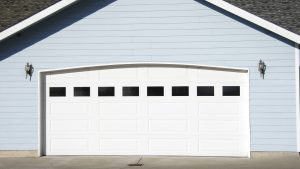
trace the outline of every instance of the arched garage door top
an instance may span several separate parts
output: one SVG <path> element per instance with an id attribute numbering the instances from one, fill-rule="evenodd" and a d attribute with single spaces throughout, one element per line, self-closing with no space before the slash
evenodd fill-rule
<path id="1" fill-rule="evenodd" d="M 168 63 L 158 63 L 154 62 L 150 63 L 145 63 L 138 62 L 134 63 L 121 63 L 107 64 L 91 65 L 85 66 L 73 67 L 57 69 L 42 70 L 40 73 L 52 73 L 50 72 L 57 73 L 63 73 L 76 71 L 80 71 L 102 69 L 115 69 L 120 68 L 139 67 L 166 67 L 181 68 L 200 69 L 211 70 L 220 71 L 235 72 L 244 73 L 248 73 L 249 71 L 248 69 L 244 68 L 238 68 L 228 67 L 216 66 L 202 65 L 196 64 Z"/>

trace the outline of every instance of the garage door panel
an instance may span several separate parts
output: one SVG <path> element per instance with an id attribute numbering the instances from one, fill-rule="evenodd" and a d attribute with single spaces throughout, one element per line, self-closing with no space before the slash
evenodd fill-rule
<path id="1" fill-rule="evenodd" d="M 172 80 L 176 80 L 180 81 L 181 79 L 185 79 L 188 75 L 188 71 L 187 69 L 175 68 L 167 68 L 161 67 L 163 68 L 154 68 L 148 69 L 148 78 L 151 79 L 163 79 L 165 81 Z"/>
<path id="2" fill-rule="evenodd" d="M 111 115 L 117 116 L 136 115 L 137 113 L 138 105 L 139 104 L 135 103 L 101 103 L 102 102 L 98 103 L 99 107 L 99 115 L 106 115 L 104 116 Z"/>
<path id="3" fill-rule="evenodd" d="M 119 154 L 126 153 L 135 153 L 139 151 L 139 140 L 137 139 L 133 139 L 117 138 L 111 139 L 107 138 L 105 139 L 100 139 L 99 144 L 100 152 L 107 153 L 121 153 Z"/>
<path id="4" fill-rule="evenodd" d="M 138 75 L 138 68 L 125 68 L 121 69 L 105 69 L 101 71 L 99 71 L 99 80 L 115 80 L 113 81 L 120 80 L 133 79 L 137 79 Z"/>
<path id="5" fill-rule="evenodd" d="M 181 132 L 187 132 L 188 130 L 188 124 L 187 120 L 149 120 L 149 131 L 152 132 L 172 133 Z"/>
<path id="6" fill-rule="evenodd" d="M 64 119 L 66 120 L 50 120 L 50 125 L 49 127 L 51 132 L 67 132 L 65 131 L 72 132 L 81 132 L 88 131 L 88 124 L 89 124 L 88 120 L 70 120 Z"/>
<path id="7" fill-rule="evenodd" d="M 88 71 L 69 72 L 47 77 L 46 88 L 47 95 L 46 99 L 46 155 L 182 155 L 205 156 L 245 156 L 249 154 L 248 135 L 249 128 L 248 109 L 248 73 L 212 69 L 180 67 L 165 66 L 131 66 L 100 69 L 92 69 Z M 240 96 L 222 96 L 222 86 L 240 86 Z M 197 86 L 214 86 L 214 96 L 197 96 Z M 49 87 L 61 87 L 66 87 L 66 96 L 60 97 L 49 97 Z M 82 97 L 74 97 L 73 87 L 90 87 L 90 96 Z M 172 96 L 172 90 L 173 86 L 185 86 L 189 88 L 188 96 Z M 164 88 L 163 96 L 147 96 L 147 87 L 160 86 Z M 114 94 L 110 96 L 98 96 L 98 87 L 114 87 Z M 123 87 L 139 87 L 138 96 L 123 96 Z"/>
<path id="8" fill-rule="evenodd" d="M 186 153 L 188 150 L 188 140 L 184 139 L 168 138 L 170 139 L 149 139 L 149 153 L 156 153 L 161 154 L 159 153 L 168 154 L 174 154 L 179 153 L 177 154 Z"/>
<path id="9" fill-rule="evenodd" d="M 237 133 L 239 130 L 239 122 L 237 121 L 227 121 L 207 120 L 199 120 L 199 131 L 202 132 L 228 132 Z"/>
<path id="10" fill-rule="evenodd" d="M 238 114 L 239 112 L 239 103 L 227 103 L 221 102 L 223 103 L 217 103 L 214 102 L 210 103 L 199 103 L 199 115 L 209 114 L 220 115 L 224 114 L 228 115 L 232 115 L 234 116 Z"/>
<path id="11" fill-rule="evenodd" d="M 201 118 L 203 120 L 209 120 L 224 121 L 222 120 L 227 121 L 229 120 L 238 121 L 240 117 L 239 115 L 233 116 L 235 115 L 228 115 L 224 114 L 226 115 L 223 114 L 219 116 L 218 116 L 211 114 L 212 115 L 208 114 L 202 114 L 198 117 Z"/>
<path id="12" fill-rule="evenodd" d="M 210 120 L 208 119 L 215 120 L 238 120 L 239 118 L 240 111 L 239 107 L 239 103 L 200 103 L 198 107 L 199 118 L 204 119 Z"/>
<path id="13" fill-rule="evenodd" d="M 165 115 L 162 115 L 158 116 L 146 116 L 147 119 L 152 120 L 185 120 L 186 118 L 186 120 L 190 117 L 187 115 L 180 115 L 182 116 L 178 115 L 175 115 L 170 117 L 170 116 Z"/>
<path id="14" fill-rule="evenodd" d="M 64 138 L 52 138 L 50 142 L 50 151 L 54 153 L 61 153 L 59 152 L 66 153 L 70 153 L 87 152 L 88 150 L 88 139 L 76 138 L 68 138 L 70 139 Z"/>
<path id="15" fill-rule="evenodd" d="M 90 72 L 88 71 L 86 72 L 78 72 L 70 73 L 56 74 L 52 74 L 49 76 L 48 77 L 50 78 L 47 78 L 47 82 L 50 83 L 64 83 L 68 82 L 68 83 L 72 82 L 76 82 L 87 81 L 89 78 L 89 74 Z"/>
<path id="16" fill-rule="evenodd" d="M 236 82 L 238 83 L 243 82 L 247 82 L 247 76 L 244 76 L 244 74 L 236 72 L 220 71 L 205 70 L 201 69 L 203 70 L 198 70 L 198 80 L 204 82 L 210 82 L 208 81 L 218 82 L 222 81 L 223 82 Z"/>
<path id="17" fill-rule="evenodd" d="M 88 103 L 76 102 L 78 103 L 59 102 L 55 102 L 50 104 L 50 115 L 67 115 L 71 116 L 76 115 L 86 115 L 88 113 L 89 109 L 89 105 Z"/>
<path id="18" fill-rule="evenodd" d="M 158 116 L 183 115 L 187 115 L 187 105 L 186 103 L 182 103 L 178 102 L 177 103 L 163 102 L 158 102 L 154 103 L 149 103 L 148 106 L 148 112 L 149 116 Z"/>
<path id="19" fill-rule="evenodd" d="M 143 119 L 137 119 L 139 117 L 136 115 L 103 115 L 99 116 L 95 116 L 94 118 L 100 120 L 115 120 L 124 121 L 128 121 L 128 120 L 130 121 L 134 119 L 136 119 L 137 123 L 138 122 L 142 120 Z"/>
<path id="20" fill-rule="evenodd" d="M 99 120 L 99 131 L 108 132 L 136 132 L 137 130 L 137 125 L 138 121 L 136 120 Z"/>
<path id="21" fill-rule="evenodd" d="M 201 139 L 200 137 L 199 146 L 199 151 L 202 152 L 234 152 L 238 153 L 239 151 L 239 140 L 232 140 L 218 139 L 220 140 L 212 139 Z"/>

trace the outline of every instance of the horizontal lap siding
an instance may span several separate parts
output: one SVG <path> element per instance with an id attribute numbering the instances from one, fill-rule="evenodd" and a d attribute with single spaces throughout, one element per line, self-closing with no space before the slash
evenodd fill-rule
<path id="1" fill-rule="evenodd" d="M 9 57 L 0 61 L 0 149 L 5 150 L 9 149 L 13 150 L 36 149 L 37 145 L 37 72 L 44 69 L 63 68 L 68 67 L 109 63 L 132 62 L 172 62 L 250 68 L 250 112 L 251 134 L 251 151 L 296 151 L 295 102 L 295 88 L 294 51 L 293 47 L 277 39 L 266 31 L 258 30 L 210 8 L 201 3 L 191 0 L 120 0 L 113 2 L 88 0 L 68 9 L 61 13 L 42 22 L 23 32 L 21 37 L 14 37 L 0 44 L 0 58 Z M 34 76 L 31 82 L 24 79 L 24 66 L 26 62 L 32 62 L 35 68 Z M 264 60 L 267 65 L 266 80 L 262 80 L 257 70 L 257 64 L 260 59 Z"/>

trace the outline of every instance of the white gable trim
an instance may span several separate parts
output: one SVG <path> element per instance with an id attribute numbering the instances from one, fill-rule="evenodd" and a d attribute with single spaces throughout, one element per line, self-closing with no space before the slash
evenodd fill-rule
<path id="1" fill-rule="evenodd" d="M 256 16 L 248 12 L 228 3 L 222 0 L 205 0 L 208 2 L 227 11 L 247 20 L 264 28 L 273 32 L 290 40 L 299 44 L 300 44 L 300 35 L 298 35 L 294 33 L 276 25 L 270 22 Z M 0 41 L 1 41 L 14 34 L 36 23 L 58 11 L 80 0 L 61 0 L 61 1 L 53 5 L 34 15 L 5 30 L 1 32 L 0 33 Z"/>
<path id="2" fill-rule="evenodd" d="M 227 11 L 236 15 L 255 24 L 260 26 L 275 33 L 288 39 L 299 44 L 300 44 L 300 35 L 298 35 L 294 33 L 276 25 L 272 23 L 254 15 L 246 11 L 241 9 L 222 0 L 205 0 L 208 2 Z"/>
<path id="3" fill-rule="evenodd" d="M 72 4 L 79 0 L 61 0 L 61 1 L 47 8 L 32 16 L 24 20 L 9 28 L 5 30 L 0 33 L 0 41 L 1 41 L 14 34 L 38 22 L 56 12 Z"/>

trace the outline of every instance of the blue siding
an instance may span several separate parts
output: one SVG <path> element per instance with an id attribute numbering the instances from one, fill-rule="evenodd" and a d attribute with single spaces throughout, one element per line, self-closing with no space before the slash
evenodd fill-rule
<path id="1" fill-rule="evenodd" d="M 93 0 L 86 0 L 22 32 L 20 37 L 14 36 L 0 44 L 0 150 L 30 150 L 37 149 L 37 74 L 38 70 L 108 63 L 133 62 L 172 62 L 250 68 L 250 95 L 251 151 L 296 151 L 295 96 L 295 89 L 294 48 L 291 43 L 267 31 L 235 17 L 200 0 L 196 1 L 192 0 L 120 0 L 116 1 L 110 0 L 99 1 Z M 25 80 L 24 73 L 24 66 L 26 62 L 32 62 L 35 68 L 35 73 L 32 81 Z M 257 63 L 261 59 L 267 63 L 267 72 L 264 80 L 261 79 L 257 70 Z"/>

